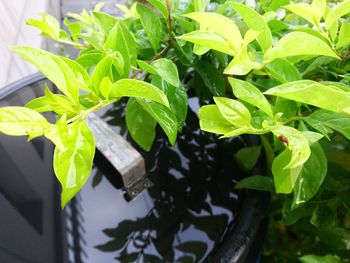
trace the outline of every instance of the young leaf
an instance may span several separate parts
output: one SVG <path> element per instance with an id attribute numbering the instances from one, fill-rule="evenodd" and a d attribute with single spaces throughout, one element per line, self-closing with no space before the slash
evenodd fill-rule
<path id="1" fill-rule="evenodd" d="M 283 58 L 292 56 L 309 55 L 322 56 L 320 55 L 332 57 L 340 59 L 334 51 L 323 41 L 317 37 L 303 32 L 291 32 L 282 37 L 275 45 L 272 49 L 268 50 L 265 54 L 265 60 L 270 61 L 279 58 Z"/>
<path id="2" fill-rule="evenodd" d="M 339 37 L 336 45 L 337 49 L 348 46 L 350 43 L 350 23 L 346 22 L 342 22 L 342 24 L 339 33 Z"/>
<path id="3" fill-rule="evenodd" d="M 136 142 L 139 145 L 145 150 L 148 151 L 150 150 L 152 145 L 155 138 L 156 132 L 155 128 L 157 123 L 153 117 L 138 103 L 136 99 L 130 98 L 127 104 L 126 111 L 126 122 L 128 130 L 131 136 Z"/>
<path id="4" fill-rule="evenodd" d="M 70 124 L 68 127 L 66 150 L 62 151 L 56 146 L 54 154 L 54 170 L 56 175 L 62 186 L 61 203 L 62 208 L 76 195 L 86 182 L 90 175 L 92 167 L 92 164 L 95 152 L 95 146 L 93 134 L 88 127 L 85 122 L 80 121 Z"/>
<path id="5" fill-rule="evenodd" d="M 77 113 L 77 109 L 74 108 L 74 107 L 68 98 L 62 95 L 57 94 L 53 94 L 47 86 L 45 88 L 45 98 L 51 109 L 51 110 L 55 112 L 59 115 L 67 114 L 69 116 L 75 114 L 73 113 Z M 28 104 L 25 106 L 28 107 Z"/>
<path id="6" fill-rule="evenodd" d="M 236 52 L 233 47 L 229 44 L 229 42 L 219 35 L 217 33 L 204 31 L 192 31 L 192 32 L 179 36 L 178 39 L 184 40 L 195 44 L 222 52 L 226 54 L 234 56 Z"/>
<path id="7" fill-rule="evenodd" d="M 239 150 L 234 156 L 236 161 L 240 167 L 243 172 L 247 172 L 253 169 L 260 155 L 261 151 L 261 146 L 250 146 L 252 147 L 247 147 Z"/>
<path id="8" fill-rule="evenodd" d="M 48 102 L 46 97 L 44 96 L 33 99 L 23 106 L 30 109 L 31 109 L 37 112 L 43 112 L 54 111 Z"/>
<path id="9" fill-rule="evenodd" d="M 337 20 L 343 16 L 349 13 L 350 13 L 350 0 L 345 0 L 336 6 L 335 8 L 331 9 L 327 16 L 325 20 L 327 28 L 330 29 Z"/>
<path id="10" fill-rule="evenodd" d="M 147 35 L 149 40 L 153 47 L 156 51 L 159 47 L 162 29 L 162 24 L 159 18 L 152 10 L 145 6 L 141 4 L 137 4 L 136 9 L 141 21 L 141 23 Z"/>
<path id="11" fill-rule="evenodd" d="M 56 85 L 58 89 L 62 91 L 71 101 L 77 103 L 79 99 L 79 89 L 80 85 L 78 80 L 76 79 L 76 75 L 70 67 L 71 64 L 66 63 L 67 60 L 43 50 L 37 49 L 31 47 L 21 46 L 17 46 L 15 47 L 11 47 L 11 49 L 21 56 L 21 57 L 34 65 L 50 80 Z"/>
<path id="12" fill-rule="evenodd" d="M 169 102 L 166 96 L 156 87 L 148 83 L 139 80 L 131 79 L 122 79 L 118 81 L 111 87 L 111 91 L 109 97 L 112 99 L 126 96 L 127 97 L 135 97 L 147 99 L 157 102 L 169 108 Z"/>
<path id="13" fill-rule="evenodd" d="M 325 85 L 320 83 L 308 80 L 303 80 L 299 81 L 296 81 L 283 84 L 270 89 L 263 94 L 272 95 L 288 99 L 311 105 L 324 109 L 336 112 L 340 112 L 350 114 L 350 92 L 347 92 L 335 85 L 330 84 Z"/>
<path id="14" fill-rule="evenodd" d="M 159 10 L 163 17 L 163 18 L 167 19 L 168 17 L 168 10 L 165 3 L 163 2 L 165 1 L 159 0 L 148 0 L 149 3 Z"/>
<path id="15" fill-rule="evenodd" d="M 184 15 L 187 17 L 196 21 L 200 23 L 200 30 L 207 30 L 220 36 L 226 40 L 233 49 L 235 51 L 240 50 L 243 40 L 240 32 L 234 21 L 222 15 L 216 13 L 200 12 L 195 12 Z M 200 45 L 200 43 L 195 43 Z M 207 45 L 202 45 L 205 46 Z"/>
<path id="16" fill-rule="evenodd" d="M 8 135 L 17 136 L 24 136 L 28 135 L 30 139 L 39 136 L 43 135 L 45 129 L 47 129 L 51 125 L 42 115 L 35 111 L 28 108 L 20 107 L 2 107 L 0 110 L 0 132 Z"/>
<path id="17" fill-rule="evenodd" d="M 314 7 L 309 4 L 305 3 L 302 3 L 292 4 L 284 6 L 284 8 L 292 12 L 301 17 L 302 17 L 314 25 L 318 25 L 320 24 L 320 20 L 322 17 L 324 13 L 326 5 L 326 1 L 322 1 L 324 2 L 324 6 L 322 8 L 320 5 L 320 9 Z"/>
<path id="18" fill-rule="evenodd" d="M 289 169 L 290 164 L 293 154 L 291 150 L 285 149 L 282 153 L 275 158 L 272 165 L 272 173 L 274 178 L 274 182 L 276 193 L 282 193 L 287 194 L 291 193 L 294 187 L 298 177 L 302 168 L 302 164 L 298 166 L 295 166 Z"/>
<path id="19" fill-rule="evenodd" d="M 134 37 L 123 23 L 122 21 L 118 21 L 113 28 L 105 42 L 104 47 L 105 49 L 109 49 L 112 51 L 121 53 L 124 63 L 124 70 L 122 76 L 127 77 L 130 72 L 130 66 L 136 65 L 136 58 L 137 54 L 136 47 L 136 43 Z"/>
<path id="20" fill-rule="evenodd" d="M 294 168 L 299 166 L 305 163 L 308 159 L 310 155 L 310 150 L 309 143 L 307 139 L 301 132 L 294 128 L 287 126 L 283 126 L 278 125 L 274 126 L 268 127 L 274 135 L 280 139 L 284 143 L 285 143 L 287 147 L 291 152 L 289 163 L 283 168 Z M 283 155 L 286 159 L 287 154 Z M 285 138 L 283 140 L 279 138 Z"/>
<path id="21" fill-rule="evenodd" d="M 248 52 L 247 46 L 241 49 L 238 53 L 224 70 L 224 74 L 231 75 L 239 75 L 239 76 L 248 74 L 248 73 L 254 69 L 258 69 L 262 68 L 263 65 L 253 60 Z"/>
<path id="22" fill-rule="evenodd" d="M 326 132 L 328 133 L 332 131 L 329 128 L 337 131 L 344 135 L 344 136 L 350 140 L 350 116 L 346 114 L 339 113 L 323 110 L 318 110 L 313 113 L 304 119 L 308 124 L 317 130 L 323 131 L 322 132 L 322 133 Z"/>
<path id="23" fill-rule="evenodd" d="M 231 131 L 234 127 L 230 122 L 223 117 L 218 108 L 216 105 L 207 105 L 201 107 L 198 112 L 200 122 L 200 126 L 201 130 L 213 133 L 221 134 L 225 134 Z"/>
<path id="24" fill-rule="evenodd" d="M 228 79 L 233 91 L 233 93 L 237 98 L 247 102 L 254 106 L 255 106 L 263 111 L 270 116 L 274 115 L 273 114 L 270 105 L 264 95 L 257 88 L 251 84 L 249 82 L 233 78 L 228 78 Z"/>
<path id="25" fill-rule="evenodd" d="M 94 13 L 93 11 L 91 16 L 95 24 L 103 34 L 107 37 L 114 26 L 117 23 L 118 19 L 113 16 L 110 15 L 105 13 L 97 12 L 95 11 Z"/>
<path id="26" fill-rule="evenodd" d="M 123 74 L 123 67 L 124 69 L 123 59 L 120 53 L 119 52 L 115 52 L 103 58 L 96 66 L 93 73 L 92 74 L 90 79 L 94 92 L 98 97 L 101 92 L 100 89 L 102 80 L 107 77 L 107 79 L 108 77 L 113 84 L 114 81 L 113 77 L 112 68 L 113 66 L 117 66 L 117 71 L 119 74 Z"/>
<path id="27" fill-rule="evenodd" d="M 150 64 L 140 60 L 138 62 L 139 66 L 144 70 L 154 75 L 156 75 L 160 76 L 163 80 L 176 87 L 179 87 L 180 83 L 178 72 L 176 65 L 170 60 L 165 58 L 161 58 L 154 61 Z"/>
<path id="28" fill-rule="evenodd" d="M 233 125 L 238 127 L 249 126 L 250 126 L 251 116 L 249 111 L 243 104 L 236 100 L 231 99 L 222 97 L 214 97 L 215 104 L 216 104 L 222 116 Z"/>
<path id="29" fill-rule="evenodd" d="M 33 26 L 37 28 L 41 31 L 43 35 L 51 38 L 57 41 L 58 40 L 60 39 L 60 24 L 55 17 L 48 14 L 41 14 L 41 20 L 31 19 L 27 19 L 26 21 L 27 25 Z"/>
<path id="30" fill-rule="evenodd" d="M 263 16 L 262 16 L 253 9 L 247 6 L 237 2 L 228 2 L 231 7 L 240 14 L 240 15 L 244 20 L 248 27 L 253 30 L 261 32 L 257 38 L 258 42 L 260 45 L 263 51 L 267 51 L 272 45 L 272 35 L 270 29 L 267 24 Z"/>
<path id="31" fill-rule="evenodd" d="M 176 142 L 177 132 L 178 129 L 176 116 L 174 114 L 170 109 L 162 105 L 163 104 L 156 103 L 153 101 L 147 101 L 143 99 L 138 98 L 137 101 L 159 124 L 162 128 L 166 134 L 168 138 L 171 145 L 175 145 Z"/>
<path id="32" fill-rule="evenodd" d="M 315 196 L 323 182 L 324 179 L 327 173 L 327 159 L 324 152 L 322 148 L 318 143 L 314 143 L 311 147 L 311 154 L 308 160 L 304 164 L 301 172 L 295 186 L 294 191 L 294 195 L 293 206 L 296 206 L 306 202 Z"/>
<path id="33" fill-rule="evenodd" d="M 241 180 L 237 183 L 235 187 L 236 189 L 240 189 L 244 188 L 256 190 L 261 191 L 275 192 L 274 185 L 272 180 L 270 177 L 264 176 L 254 175 L 256 176 L 250 176 Z"/>

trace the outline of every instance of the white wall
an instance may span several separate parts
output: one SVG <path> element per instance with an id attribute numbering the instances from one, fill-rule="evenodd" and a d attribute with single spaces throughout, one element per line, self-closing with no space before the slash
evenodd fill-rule
<path id="1" fill-rule="evenodd" d="M 31 74 L 37 72 L 36 68 L 25 62 L 7 48 L 10 45 L 29 45 L 35 47 L 41 47 L 45 48 L 47 42 L 41 38 L 38 30 L 25 24 L 25 20 L 28 18 L 37 17 L 37 13 L 49 12 L 59 18 L 60 10 L 60 0 L 1 0 L 0 3 L 0 69 L 0 88 L 21 78 Z"/>

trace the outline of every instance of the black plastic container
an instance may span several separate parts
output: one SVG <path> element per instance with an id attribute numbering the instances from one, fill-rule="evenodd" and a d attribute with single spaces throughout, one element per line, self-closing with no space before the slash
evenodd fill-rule
<path id="1" fill-rule="evenodd" d="M 240 191 L 234 190 L 235 183 L 244 176 L 239 170 L 233 158 L 234 153 L 243 147 L 255 144 L 256 137 L 235 138 L 228 140 L 218 140 L 216 136 L 200 131 L 196 114 L 199 104 L 198 98 L 191 98 L 188 116 L 183 132 L 178 139 L 176 147 L 171 147 L 160 130 L 150 153 L 144 152 L 131 142 L 145 158 L 147 175 L 154 183 L 153 187 L 145 191 L 132 201 L 126 197 L 120 175 L 97 150 L 94 168 L 90 179 L 79 195 L 62 212 L 59 207 L 59 187 L 52 170 L 53 145 L 41 137 L 28 143 L 24 138 L 17 138 L 1 135 L 0 140 L 0 233 L 6 232 L 0 236 L 0 262 L 183 262 L 258 262 L 266 230 L 266 223 L 263 219 L 263 211 L 268 198 L 264 194 L 253 191 Z M 35 75 L 9 86 L 0 91 L 0 106 L 24 104 L 31 99 L 43 95 L 44 83 L 55 89 L 42 75 Z M 105 121 L 114 127 L 115 131 L 121 134 L 131 141 L 124 124 L 124 101 L 99 113 Z M 45 114 L 50 121 L 54 119 L 53 114 Z"/>

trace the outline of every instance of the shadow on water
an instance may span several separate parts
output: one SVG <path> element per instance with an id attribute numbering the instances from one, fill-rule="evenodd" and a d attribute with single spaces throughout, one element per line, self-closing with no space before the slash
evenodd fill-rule
<path id="1" fill-rule="evenodd" d="M 171 147 L 164 135 L 160 130 L 151 151 L 147 153 L 135 146 L 144 156 L 146 163 L 147 175 L 156 185 L 143 194 L 151 203 L 149 210 L 143 215 L 138 215 L 134 218 L 117 222 L 115 228 L 107 228 L 103 230 L 104 234 L 109 237 L 109 242 L 95 246 L 101 251 L 115 252 L 116 259 L 122 262 L 200 262 L 220 243 L 228 227 L 234 220 L 236 214 L 239 210 L 240 202 L 239 196 L 233 189 L 236 181 L 241 175 L 233 159 L 234 151 L 243 147 L 244 143 L 239 138 L 225 141 L 218 141 L 217 137 L 201 132 L 199 128 L 197 115 L 194 111 L 200 106 L 196 98 L 191 98 L 186 124 L 179 138 L 175 147 Z M 104 113 L 103 118 L 110 124 L 115 126 L 118 131 L 128 137 L 125 126 L 123 115 L 123 105 Z M 94 177 L 101 177 L 99 173 Z M 131 202 L 138 202 L 137 198 Z"/>

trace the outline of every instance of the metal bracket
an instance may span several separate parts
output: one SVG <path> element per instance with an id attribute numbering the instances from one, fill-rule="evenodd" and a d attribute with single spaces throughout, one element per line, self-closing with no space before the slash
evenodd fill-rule
<path id="1" fill-rule="evenodd" d="M 113 166 L 120 174 L 127 194 L 132 198 L 136 197 L 139 194 L 146 188 L 152 187 L 153 183 L 146 177 L 145 162 L 141 154 L 135 149 L 120 135 L 115 132 L 110 126 L 95 114 L 90 114 L 86 119 L 88 124 L 94 135 L 97 148 L 102 154 Z"/>

